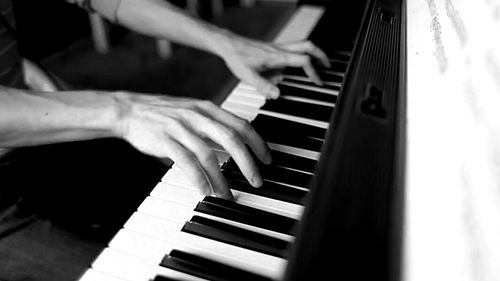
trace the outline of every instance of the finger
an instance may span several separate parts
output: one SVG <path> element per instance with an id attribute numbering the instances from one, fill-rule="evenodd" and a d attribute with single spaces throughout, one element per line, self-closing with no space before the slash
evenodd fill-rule
<path id="1" fill-rule="evenodd" d="M 234 199 L 226 181 L 219 169 L 218 161 L 215 154 L 211 148 L 203 141 L 201 137 L 192 132 L 182 124 L 179 124 L 175 131 L 176 133 L 175 138 L 188 150 L 193 153 L 197 160 L 208 177 L 213 192 L 216 196 L 230 200 L 234 200 Z"/>
<path id="2" fill-rule="evenodd" d="M 252 155 L 246 147 L 244 143 L 239 135 L 236 131 L 232 129 L 227 127 L 221 126 L 216 134 L 215 133 L 212 137 L 213 140 L 221 144 L 224 148 L 231 156 L 239 167 L 242 173 L 251 185 L 255 187 L 259 187 L 263 184 L 263 180 L 257 165 Z"/>
<path id="3" fill-rule="evenodd" d="M 279 69 L 271 68 L 270 69 L 266 69 L 262 71 L 259 72 L 261 76 L 262 77 L 267 80 L 274 84 L 278 83 L 282 77 L 283 71 L 283 69 Z"/>
<path id="4" fill-rule="evenodd" d="M 170 144 L 166 144 L 171 148 L 171 157 L 174 162 L 174 165 L 178 167 L 204 195 L 212 195 L 214 192 L 208 177 L 203 168 L 193 153 L 192 153 L 179 143 L 173 140 Z"/>
<path id="5" fill-rule="evenodd" d="M 281 49 L 282 48 L 289 51 L 300 53 L 306 53 L 314 57 L 320 61 L 325 67 L 330 68 L 331 66 L 330 62 L 327 55 L 319 48 L 314 44 L 310 41 L 301 41 L 299 42 L 289 43 L 281 45 Z"/>
<path id="6" fill-rule="evenodd" d="M 303 68 L 307 76 L 316 84 L 321 86 L 322 84 L 323 86 L 323 82 L 317 73 L 311 62 L 311 61 L 308 56 L 303 66 Z"/>
<path id="7" fill-rule="evenodd" d="M 263 95 L 268 98 L 275 99 L 279 97 L 280 92 L 278 88 L 273 84 L 261 76 L 255 71 L 243 65 L 239 70 L 240 75 L 241 74 L 240 78 L 246 83 L 255 87 L 257 91 Z"/>
<path id="8" fill-rule="evenodd" d="M 307 76 L 316 84 L 321 86 L 323 83 L 321 79 L 317 73 L 314 67 L 311 62 L 310 57 L 306 55 L 301 55 L 290 53 L 286 56 L 287 61 L 290 66 L 301 67 L 303 68 Z"/>
<path id="9" fill-rule="evenodd" d="M 207 117 L 198 117 L 198 124 L 202 123 L 204 135 L 222 146 L 232 157 L 239 167 L 242 173 L 252 186 L 257 187 L 261 186 L 263 181 L 258 168 L 252 155 L 245 145 L 244 141 L 237 130 L 215 120 L 211 120 Z"/>
<path id="10" fill-rule="evenodd" d="M 245 120 L 217 106 L 212 103 L 207 103 L 209 104 L 204 104 L 202 110 L 206 113 L 212 118 L 216 121 L 221 123 L 230 128 L 234 129 L 248 146 L 249 146 L 260 161 L 266 164 L 270 164 L 272 162 L 272 158 L 268 147 L 266 143 L 250 124 Z M 207 120 L 207 122 L 214 122 L 211 120 Z M 210 118 L 208 117 L 200 116 L 203 118 Z M 212 126 L 216 126 L 216 124 L 212 124 Z"/>
<path id="11" fill-rule="evenodd" d="M 254 72 L 254 78 L 253 76 L 254 84 L 258 92 L 262 94 L 266 97 L 272 99 L 276 99 L 279 97 L 280 93 L 279 89 L 273 84 L 269 81 L 263 78 L 258 74 Z"/>

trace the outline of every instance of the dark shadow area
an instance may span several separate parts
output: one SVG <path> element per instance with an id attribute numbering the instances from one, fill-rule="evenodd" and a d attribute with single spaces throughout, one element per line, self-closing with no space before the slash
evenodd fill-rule
<path id="1" fill-rule="evenodd" d="M 93 44 L 88 33 L 80 26 L 80 38 L 61 50 L 42 59 L 43 65 L 58 76 L 76 88 L 87 88 L 113 90 L 124 90 L 154 93 L 164 93 L 172 95 L 193 97 L 220 101 L 226 93 L 226 89 L 236 81 L 221 59 L 210 54 L 190 48 L 173 44 L 173 56 L 165 60 L 158 56 L 154 39 L 131 32 L 124 28 L 109 24 L 111 51 L 105 54 L 98 54 L 94 51 Z M 290 15 L 293 10 L 293 4 L 272 3 L 259 3 L 253 8 L 244 8 L 232 5 L 226 8 L 223 15 L 209 20 L 218 25 L 245 36 L 269 41 Z M 72 31 L 68 30 L 55 30 L 62 38 Z M 59 46 L 63 46 L 66 42 L 59 42 Z M 79 19 L 88 23 L 87 18 Z"/>

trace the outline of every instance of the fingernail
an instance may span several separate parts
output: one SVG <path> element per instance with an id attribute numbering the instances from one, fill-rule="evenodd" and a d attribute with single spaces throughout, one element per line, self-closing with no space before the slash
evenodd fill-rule
<path id="1" fill-rule="evenodd" d="M 263 182 L 261 177 L 259 176 L 261 175 L 255 174 L 254 174 L 251 180 L 251 182 L 254 187 L 258 187 L 262 186 Z"/>

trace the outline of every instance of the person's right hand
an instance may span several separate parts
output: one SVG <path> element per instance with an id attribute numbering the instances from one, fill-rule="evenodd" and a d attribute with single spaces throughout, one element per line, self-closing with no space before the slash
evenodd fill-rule
<path id="1" fill-rule="evenodd" d="M 228 199 L 233 198 L 226 181 L 220 171 L 215 153 L 211 149 L 206 138 L 220 145 L 232 156 L 251 185 L 255 187 L 262 185 L 262 179 L 252 155 L 247 149 L 246 144 L 261 161 L 267 164 L 271 163 L 271 157 L 266 144 L 248 122 L 222 109 L 208 101 L 184 98 L 178 98 L 161 95 L 148 95 L 120 92 L 113 95 L 119 101 L 123 112 L 119 126 L 120 135 L 126 140 L 143 153 L 162 158 L 170 158 L 204 194 L 211 194 Z"/>

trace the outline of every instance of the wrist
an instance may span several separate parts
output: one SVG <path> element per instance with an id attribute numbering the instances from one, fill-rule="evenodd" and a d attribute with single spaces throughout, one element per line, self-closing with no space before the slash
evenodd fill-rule
<path id="1" fill-rule="evenodd" d="M 111 106 L 109 122 L 107 122 L 107 127 L 112 137 L 121 138 L 123 139 L 126 134 L 128 126 L 128 121 L 127 121 L 131 111 L 130 94 L 126 92 L 120 92 L 109 92 L 105 94 L 110 97 L 112 101 Z"/>
<path id="2" fill-rule="evenodd" d="M 212 42 L 210 45 L 210 51 L 224 60 L 227 61 L 228 58 L 234 56 L 236 48 L 236 45 L 240 37 L 238 35 L 226 30 L 221 29 L 214 32 L 212 37 Z"/>

